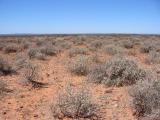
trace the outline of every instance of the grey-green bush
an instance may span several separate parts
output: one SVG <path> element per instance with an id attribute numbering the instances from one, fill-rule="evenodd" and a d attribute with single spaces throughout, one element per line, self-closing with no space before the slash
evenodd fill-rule
<path id="1" fill-rule="evenodd" d="M 86 36 L 77 36 L 77 37 L 73 42 L 73 44 L 78 45 L 83 45 L 86 40 Z"/>
<path id="2" fill-rule="evenodd" d="M 148 64 L 157 64 L 155 63 L 159 64 L 160 62 L 160 52 L 152 51 L 150 51 L 148 55 L 145 59 L 145 62 Z"/>
<path id="3" fill-rule="evenodd" d="M 86 55 L 88 51 L 86 48 L 71 48 L 69 51 L 69 57 L 75 57 L 77 55 Z"/>
<path id="4" fill-rule="evenodd" d="M 123 48 L 119 46 L 112 44 L 110 45 L 108 45 L 104 46 L 104 50 L 107 54 L 111 55 L 122 54 L 125 52 Z"/>
<path id="5" fill-rule="evenodd" d="M 8 44 L 10 45 L 6 45 L 3 49 L 4 52 L 7 53 L 14 53 L 22 50 L 22 49 L 19 45 L 15 44 Z"/>
<path id="6" fill-rule="evenodd" d="M 6 92 L 6 90 L 7 84 L 1 80 L 0 81 L 0 95 L 1 95 L 5 94 L 3 93 Z"/>
<path id="7" fill-rule="evenodd" d="M 80 88 L 77 89 L 70 86 L 67 86 L 64 90 L 59 93 L 56 100 L 51 106 L 51 111 L 55 119 L 56 118 L 63 119 L 63 118 L 80 119 L 87 119 L 96 120 L 100 120 L 99 111 L 99 106 L 93 102 L 91 94 L 88 89 Z"/>
<path id="8" fill-rule="evenodd" d="M 89 46 L 89 47 L 91 50 L 95 50 L 95 51 L 101 48 L 103 44 L 102 41 L 98 40 L 94 41 L 92 41 Z"/>
<path id="9" fill-rule="evenodd" d="M 41 53 L 46 55 L 53 56 L 57 54 L 59 52 L 58 49 L 53 46 L 45 46 L 41 48 L 40 47 L 40 51 Z"/>
<path id="10" fill-rule="evenodd" d="M 146 80 L 140 81 L 135 85 L 130 88 L 130 94 L 132 98 L 132 106 L 135 110 L 136 115 L 139 117 L 145 117 L 146 120 L 159 120 L 160 112 L 160 81 L 157 77 L 151 77 L 148 79 L 147 77 Z"/>
<path id="11" fill-rule="evenodd" d="M 41 80 L 41 78 L 39 72 L 39 67 L 36 65 L 31 64 L 33 63 L 28 63 L 30 64 L 26 65 L 24 70 L 22 76 L 23 79 L 21 79 L 21 83 L 26 86 L 30 86 L 30 84 L 32 88 L 41 88 L 47 85 L 48 84 L 40 82 Z"/>
<path id="12" fill-rule="evenodd" d="M 80 75 L 87 75 L 89 71 L 88 57 L 82 56 L 78 56 L 74 58 L 70 61 L 69 65 L 69 69 L 73 74 Z"/>
<path id="13" fill-rule="evenodd" d="M 13 73 L 14 71 L 11 65 L 5 60 L 1 58 L 0 59 L 0 75 L 7 75 Z"/>
<path id="14" fill-rule="evenodd" d="M 35 48 L 31 48 L 29 49 L 28 49 L 27 53 L 30 59 L 35 58 L 37 53 L 40 52 L 39 49 Z"/>
<path id="15" fill-rule="evenodd" d="M 105 64 L 101 65 L 98 66 L 93 69 L 88 76 L 89 81 L 97 83 L 102 83 L 108 86 L 119 86 L 130 85 L 134 84 L 139 80 L 143 79 L 145 77 L 146 73 L 143 69 L 140 69 L 135 61 L 130 60 L 126 58 L 118 57 L 114 57 Z"/>
<path id="16" fill-rule="evenodd" d="M 121 43 L 124 48 L 129 49 L 133 48 L 134 46 L 134 42 L 130 40 L 124 40 L 126 41 L 122 41 L 122 43 Z"/>
<path id="17" fill-rule="evenodd" d="M 157 46 L 155 40 L 154 42 L 152 41 L 147 41 L 143 42 L 140 48 L 140 52 L 143 53 L 148 53 L 153 50 L 155 50 Z"/>

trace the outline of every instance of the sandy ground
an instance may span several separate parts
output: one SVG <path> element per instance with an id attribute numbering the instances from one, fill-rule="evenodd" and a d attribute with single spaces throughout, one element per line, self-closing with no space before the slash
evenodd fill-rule
<path id="1" fill-rule="evenodd" d="M 1 80 L 5 80 L 9 84 L 9 88 L 14 91 L 12 93 L 8 93 L 0 102 L 0 120 L 53 120 L 53 118 L 50 110 L 50 106 L 54 100 L 54 98 L 60 89 L 64 87 L 67 83 L 69 81 L 75 86 L 79 85 L 86 80 L 86 77 L 81 77 L 73 75 L 68 71 L 65 65 L 65 60 L 67 55 L 66 53 L 62 53 L 55 57 L 50 57 L 47 61 L 43 61 L 35 60 L 33 61 L 41 66 L 40 74 L 42 77 L 44 83 L 48 83 L 49 84 L 46 88 L 36 89 L 31 89 L 20 84 L 21 77 L 17 75 L 4 76 L 0 77 Z M 97 85 L 91 84 L 92 92 L 94 93 L 94 97 L 99 98 L 98 102 L 103 103 L 102 110 L 103 113 L 105 117 L 104 119 L 107 120 L 136 120 L 134 119 L 132 110 L 129 105 L 129 96 L 127 91 L 127 87 L 115 88 L 114 87 L 108 88 L 102 85 Z M 10 56 L 12 55 L 7 55 Z M 12 59 L 14 58 L 9 58 Z"/>
<path id="2" fill-rule="evenodd" d="M 87 78 L 86 76 L 78 76 L 74 75 L 68 70 L 66 65 L 66 61 L 70 60 L 68 56 L 68 52 L 67 50 L 58 54 L 57 56 L 47 57 L 47 60 L 43 61 L 35 59 L 31 62 L 36 64 L 40 67 L 39 72 L 42 82 L 49 84 L 45 88 L 35 89 L 31 89 L 31 87 L 22 85 L 21 82 L 22 79 L 20 74 L 24 71 L 20 71 L 18 74 L 14 74 L 5 76 L 0 76 L 0 80 L 4 81 L 8 84 L 8 88 L 13 91 L 8 93 L 2 97 L 0 97 L 0 120 L 54 120 L 53 116 L 50 109 L 51 104 L 55 101 L 55 98 L 59 91 L 61 91 L 66 85 L 69 81 L 74 87 L 76 87 L 85 83 Z M 89 87 L 97 103 L 101 105 L 101 112 L 104 116 L 104 120 L 136 120 L 133 114 L 134 114 L 133 110 L 130 106 L 130 101 L 131 99 L 128 93 L 128 87 L 107 87 L 103 85 L 98 84 L 86 83 Z M 146 57 L 145 54 L 140 53 L 138 48 L 135 47 L 134 49 L 131 49 L 127 56 L 131 59 L 138 61 L 139 65 L 146 68 L 150 68 L 150 65 L 146 65 L 144 62 Z M 7 59 L 11 64 L 15 59 L 16 53 L 5 54 L 0 50 L 0 57 Z M 99 55 L 102 61 L 107 61 L 112 57 L 110 56 L 99 52 Z M 114 39 L 117 40 L 124 38 L 118 37 L 113 38 L 113 36 L 108 37 L 107 39 Z M 75 38 L 71 36 L 72 37 L 65 37 L 65 40 L 71 40 Z M 92 52 L 89 52 L 89 56 L 92 56 L 96 53 Z M 97 39 L 97 37 L 91 37 L 88 39 L 93 40 Z M 98 39 L 105 39 L 103 36 Z M 82 45 L 80 48 L 88 46 Z M 142 39 L 142 40 L 147 38 L 146 36 Z M 10 39 L 8 36 L 8 40 Z M 64 38 L 60 38 L 62 39 L 64 40 Z"/>

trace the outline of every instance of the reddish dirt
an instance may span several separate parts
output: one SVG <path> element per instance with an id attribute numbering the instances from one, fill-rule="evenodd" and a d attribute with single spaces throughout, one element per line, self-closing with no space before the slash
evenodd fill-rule
<path id="1" fill-rule="evenodd" d="M 68 56 L 68 50 L 62 52 L 56 56 L 51 57 L 47 57 L 47 60 L 43 61 L 39 60 L 32 60 L 32 62 L 39 65 L 40 69 L 39 73 L 42 79 L 42 82 L 49 84 L 45 88 L 37 89 L 31 89 L 30 87 L 21 85 L 20 81 L 22 79 L 20 74 L 16 74 L 4 76 L 0 76 L 0 80 L 7 82 L 9 89 L 13 90 L 13 91 L 0 98 L 0 120 L 54 120 L 50 108 L 51 105 L 59 91 L 64 88 L 69 81 L 74 87 L 81 85 L 86 81 L 87 77 L 83 76 L 78 76 L 74 75 L 67 69 L 67 65 L 66 61 L 70 60 Z M 93 94 L 93 96 L 97 103 L 101 105 L 101 112 L 104 116 L 104 120 L 136 120 L 136 118 L 134 117 L 132 108 L 130 106 L 130 97 L 128 93 L 128 87 L 107 87 L 103 85 L 93 84 L 89 83 L 85 83 L 89 87 Z M 135 48 L 127 51 L 130 52 L 126 56 L 137 61 L 143 67 L 149 68 L 152 66 L 144 64 L 145 58 L 145 54 L 139 53 L 139 47 Z M 108 37 L 102 36 L 96 37 L 98 36 L 91 36 L 86 40 L 111 40 L 115 41 L 132 38 L 132 36 L 118 36 L 108 35 Z M 11 64 L 15 59 L 16 54 L 14 53 L 9 54 L 5 54 L 0 50 L 0 57 L 7 59 Z M 50 40 L 64 40 L 68 41 L 77 40 L 74 36 L 62 37 L 57 38 L 53 36 L 51 37 L 46 37 L 46 39 Z M 105 54 L 101 51 L 98 51 L 97 54 L 101 61 L 101 62 L 105 62 L 111 58 L 112 56 Z M 139 36 L 133 39 L 143 39 L 141 40 L 150 39 L 159 39 L 159 38 Z M 31 39 L 35 42 L 39 37 L 27 37 L 23 39 Z M 88 54 L 89 57 L 93 57 L 97 52 L 90 51 Z M 13 40 L 9 37 L 4 40 L 9 40 L 13 41 L 19 39 L 15 37 Z M 76 47 L 85 48 L 88 46 L 86 45 L 73 46 Z M 0 41 L 5 38 L 1 37 Z M 69 119 L 64 119 L 67 120 Z"/>
<path id="2" fill-rule="evenodd" d="M 56 57 L 50 57 L 47 61 L 43 61 L 35 60 L 33 61 L 41 66 L 41 70 L 40 73 L 43 78 L 43 82 L 50 84 L 46 87 L 48 88 L 34 89 L 30 89 L 27 87 L 22 86 L 20 83 L 21 78 L 17 75 L 13 75 L 0 77 L 1 80 L 6 80 L 13 92 L 14 93 L 10 93 L 3 98 L 0 102 L 0 120 L 52 120 L 53 118 L 50 109 L 50 105 L 54 99 L 53 99 L 56 95 L 59 90 L 63 88 L 69 80 L 74 86 L 76 86 L 82 84 L 82 82 L 86 80 L 86 77 L 81 77 L 73 75 L 66 69 L 65 62 L 67 57 L 67 53 L 63 53 L 61 54 L 60 54 Z M 98 85 L 90 84 L 92 91 L 95 98 L 100 98 L 98 102 L 103 103 L 103 104 L 102 108 L 105 116 L 105 120 L 135 120 L 135 119 L 132 114 L 133 114 L 128 102 L 129 98 L 126 87 L 118 88 L 106 88 L 106 87 L 102 85 Z M 10 55 L 6 55 L 5 57 L 9 56 L 11 60 L 11 53 Z"/>

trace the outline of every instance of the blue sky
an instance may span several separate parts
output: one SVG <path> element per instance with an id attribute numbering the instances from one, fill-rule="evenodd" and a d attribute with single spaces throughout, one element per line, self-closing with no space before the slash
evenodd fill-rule
<path id="1" fill-rule="evenodd" d="M 0 34 L 29 33 L 150 33 L 156 33 L 160 34 L 160 0 L 0 0 Z"/>

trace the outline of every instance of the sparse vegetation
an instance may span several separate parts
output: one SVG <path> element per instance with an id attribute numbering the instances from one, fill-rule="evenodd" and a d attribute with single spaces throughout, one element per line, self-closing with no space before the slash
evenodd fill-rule
<path id="1" fill-rule="evenodd" d="M 90 81 L 97 83 L 102 83 L 107 85 L 108 86 L 119 86 L 130 85 L 134 84 L 139 80 L 143 79 L 144 75 L 145 77 L 145 72 L 144 70 L 139 68 L 136 62 L 133 61 L 126 58 L 118 57 L 114 57 L 116 58 L 113 58 L 109 61 L 106 64 L 95 67 L 88 76 Z"/>
<path id="2" fill-rule="evenodd" d="M 152 51 L 151 50 L 145 60 L 146 63 L 149 64 L 157 64 L 155 63 L 159 64 L 160 62 L 160 52 Z"/>
<path id="3" fill-rule="evenodd" d="M 30 48 L 32 49 L 28 49 L 27 53 L 30 59 L 31 59 L 35 58 L 37 53 L 40 52 L 39 49 L 35 48 Z"/>
<path id="4" fill-rule="evenodd" d="M 7 91 L 6 86 L 7 88 L 7 84 L 1 80 L 0 81 L 0 96 L 4 94 L 4 92 L 6 92 Z"/>
<path id="5" fill-rule="evenodd" d="M 79 89 L 71 87 L 72 86 L 67 86 L 65 89 L 58 94 L 56 101 L 51 107 L 52 115 L 53 113 L 54 118 L 65 119 L 63 118 L 80 119 L 86 119 L 84 118 L 91 120 L 98 120 L 100 119 L 99 112 L 99 106 L 95 103 L 93 101 L 91 94 L 88 89 L 83 88 L 79 88 Z"/>
<path id="6" fill-rule="evenodd" d="M 16 58 L 14 64 L 14 68 L 17 70 L 22 70 L 20 69 L 25 68 L 26 65 L 29 64 L 29 59 L 27 55 L 23 53 L 18 53 L 16 56 Z"/>
<path id="7" fill-rule="evenodd" d="M 90 49 L 95 51 L 101 48 L 103 44 L 102 41 L 98 40 L 94 41 L 92 41 L 89 46 Z"/>
<path id="8" fill-rule="evenodd" d="M 156 47 L 156 42 L 150 41 L 146 41 L 142 43 L 140 50 L 140 52 L 144 53 L 148 53 L 153 50 L 155 50 L 157 46 Z"/>
<path id="9" fill-rule="evenodd" d="M 0 75 L 7 75 L 13 73 L 14 71 L 12 67 L 8 62 L 1 58 L 0 59 Z"/>
<path id="10" fill-rule="evenodd" d="M 59 50 L 63 50 L 71 48 L 72 44 L 70 42 L 63 40 L 56 40 L 58 41 L 54 41 L 54 47 L 55 45 L 58 49 Z"/>
<path id="11" fill-rule="evenodd" d="M 122 46 L 127 49 L 130 49 L 134 47 L 134 42 L 130 40 L 126 40 L 122 42 Z"/>
<path id="12" fill-rule="evenodd" d="M 0 41 L 0 50 L 3 50 L 5 46 L 5 44 L 4 43 Z"/>
<path id="13" fill-rule="evenodd" d="M 88 51 L 86 48 L 73 48 L 69 50 L 69 57 L 75 57 L 77 55 L 86 55 Z"/>
<path id="14" fill-rule="evenodd" d="M 46 120 L 50 119 L 59 120 L 115 120 L 119 119 L 126 120 L 131 119 L 148 120 L 159 120 L 160 116 L 160 58 L 160 35 L 113 35 L 115 34 L 99 35 L 58 35 L 36 35 L 4 36 L 0 36 L 0 101 L 1 111 L 0 119 L 39 119 Z M 69 80 L 70 84 L 66 86 Z M 128 106 L 130 102 L 132 105 Z"/>
<path id="15" fill-rule="evenodd" d="M 12 53 L 17 52 L 22 50 L 22 49 L 19 45 L 15 44 L 8 44 L 10 45 L 6 45 L 3 49 L 4 52 L 7 53 Z"/>
<path id="16" fill-rule="evenodd" d="M 23 73 L 23 77 L 22 82 L 23 85 L 28 85 L 26 86 L 31 85 L 32 87 L 33 88 L 39 88 L 44 86 L 45 84 L 38 81 L 40 81 L 40 77 L 38 71 L 38 67 L 30 63 L 31 64 L 26 65 L 26 67 Z"/>
<path id="17" fill-rule="evenodd" d="M 74 58 L 74 60 L 73 58 L 69 64 L 69 68 L 71 72 L 77 75 L 87 75 L 89 71 L 88 61 L 88 57 L 82 56 L 78 56 Z"/>
<path id="18" fill-rule="evenodd" d="M 124 53 L 124 49 L 121 47 L 116 45 L 110 44 L 112 45 L 108 45 L 104 46 L 104 50 L 107 54 L 111 55 L 122 54 Z"/>
<path id="19" fill-rule="evenodd" d="M 77 36 L 77 38 L 72 42 L 76 45 L 83 45 L 86 40 L 86 37 L 84 36 Z"/>
<path id="20" fill-rule="evenodd" d="M 40 47 L 40 52 L 45 55 L 54 56 L 60 51 L 56 48 L 54 47 L 56 46 L 47 45 L 49 46 L 45 46 L 41 48 Z"/>
<path id="21" fill-rule="evenodd" d="M 155 77 L 151 77 L 150 79 L 147 79 L 143 81 L 140 81 L 130 89 L 130 94 L 132 97 L 132 106 L 134 107 L 136 115 L 139 117 L 145 117 L 146 120 L 157 120 L 159 119 L 160 111 L 160 80 Z"/>

